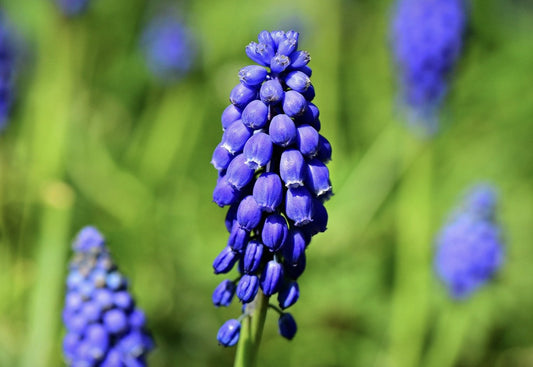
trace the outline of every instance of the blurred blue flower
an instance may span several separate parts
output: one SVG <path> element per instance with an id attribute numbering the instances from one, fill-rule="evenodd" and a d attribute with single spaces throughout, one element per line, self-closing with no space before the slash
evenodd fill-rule
<path id="1" fill-rule="evenodd" d="M 145 328 L 146 319 L 143 311 L 136 307 L 133 299 L 128 290 L 128 284 L 114 263 L 106 247 L 104 237 L 93 227 L 85 227 L 79 233 L 73 244 L 75 254 L 70 264 L 67 285 L 63 318 L 67 331 L 63 341 L 63 351 L 68 366 L 146 366 L 146 356 L 154 346 L 153 340 Z"/>
<path id="2" fill-rule="evenodd" d="M 70 17 L 78 16 L 85 12 L 89 4 L 89 0 L 55 0 L 58 6 L 65 16 Z"/>
<path id="3" fill-rule="evenodd" d="M 230 205 L 225 225 L 230 233 L 227 245 L 212 263 L 215 273 L 226 273 L 238 262 L 240 277 L 232 281 L 236 286 L 236 293 L 243 305 L 253 302 L 259 289 L 268 297 L 278 294 L 278 300 L 282 308 L 291 307 L 299 298 L 298 278 L 305 268 L 305 250 L 313 235 L 326 230 L 327 214 L 323 204 L 333 194 L 327 164 L 331 157 L 331 145 L 320 133 L 319 109 L 312 102 L 315 95 L 310 78 L 312 71 L 307 65 L 310 60 L 309 53 L 298 49 L 299 34 L 294 31 L 262 31 L 258 37 L 258 42 L 251 42 L 245 49 L 248 56 L 259 65 L 244 66 L 238 73 L 240 81 L 230 93 L 230 104 L 224 111 L 221 119 L 224 132 L 221 143 L 215 148 L 211 162 L 218 172 L 218 180 L 212 198 L 220 207 Z M 291 339 L 296 331 L 295 319 L 286 315 L 282 320 L 282 335 Z M 230 294 L 219 286 L 214 295 L 214 305 L 228 305 L 231 300 Z M 218 340 L 227 346 L 235 344 L 239 334 L 231 333 L 223 327 Z"/>
<path id="4" fill-rule="evenodd" d="M 437 248 L 435 258 L 435 267 L 437 274 L 446 285 L 452 297 L 458 299 L 463 299 L 468 297 L 477 289 L 491 279 L 496 272 L 501 267 L 504 258 L 502 240 L 499 226 L 495 220 L 495 213 L 496 193 L 494 188 L 486 184 L 481 184 L 472 188 L 465 197 L 464 201 L 438 235 L 436 242 Z"/>
<path id="5" fill-rule="evenodd" d="M 391 29 L 392 47 L 393 56 L 397 67 L 398 78 L 400 86 L 400 102 L 407 115 L 408 123 L 419 133 L 426 136 L 436 133 L 438 127 L 438 110 L 447 92 L 448 78 L 461 52 L 467 19 L 465 5 L 463 0 L 397 0 Z"/>
<path id="6" fill-rule="evenodd" d="M 15 39 L 8 21 L 3 12 L 0 12 L 0 132 L 4 129 L 6 125 L 13 100 L 14 86 L 15 66 L 16 50 Z"/>
<path id="7" fill-rule="evenodd" d="M 170 82 L 178 80 L 185 75 L 192 69 L 196 52 L 194 39 L 190 30 L 179 20 L 174 16 L 169 14 L 165 14 L 153 18 L 146 27 L 142 36 L 141 42 L 146 62 L 150 71 L 155 77 L 164 82 Z"/>

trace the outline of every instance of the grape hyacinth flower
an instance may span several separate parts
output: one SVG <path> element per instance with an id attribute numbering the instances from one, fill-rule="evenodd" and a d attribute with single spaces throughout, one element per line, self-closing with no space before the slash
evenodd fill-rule
<path id="1" fill-rule="evenodd" d="M 13 100 L 15 65 L 16 50 L 14 37 L 4 14 L 0 13 L 0 131 L 2 131 L 6 126 L 10 110 Z"/>
<path id="2" fill-rule="evenodd" d="M 65 16 L 70 17 L 78 16 L 85 12 L 89 4 L 89 0 L 55 0 L 58 6 Z"/>
<path id="3" fill-rule="evenodd" d="M 400 86 L 400 104 L 406 113 L 409 125 L 417 132 L 425 136 L 429 136 L 435 133 L 438 127 L 437 113 L 447 91 L 448 78 L 461 53 L 467 18 L 464 0 L 397 0 L 391 30 L 392 52 L 397 67 L 398 79 Z"/>
<path id="4" fill-rule="evenodd" d="M 223 111 L 221 120 L 224 133 L 221 141 L 214 151 L 211 162 L 218 172 L 218 180 L 213 193 L 213 201 L 222 207 L 229 206 L 225 223 L 229 234 L 227 245 L 213 262 L 215 274 L 228 273 L 236 263 L 240 275 L 234 280 L 225 280 L 214 290 L 213 303 L 217 306 L 228 306 L 235 294 L 243 304 L 243 315 L 224 324 L 218 334 L 218 342 L 224 346 L 236 345 L 239 335 L 241 321 L 255 312 L 265 300 L 276 295 L 279 306 L 269 305 L 280 314 L 280 335 L 291 340 L 296 332 L 294 317 L 284 311 L 299 299 L 298 279 L 305 269 L 305 250 L 315 234 L 326 230 L 328 215 L 323 204 L 333 193 L 326 163 L 331 159 L 331 145 L 320 133 L 319 109 L 312 101 L 316 93 L 310 79 L 312 71 L 307 65 L 311 58 L 306 51 L 298 50 L 299 33 L 292 31 L 261 31 L 256 42 L 251 42 L 245 49 L 249 58 L 258 64 L 245 66 L 237 73 L 240 81 L 230 93 L 230 105 Z"/>
<path id="5" fill-rule="evenodd" d="M 176 17 L 168 14 L 155 17 L 149 22 L 144 31 L 141 42 L 143 51 L 147 65 L 151 73 L 161 81 L 168 82 L 176 81 L 185 75 L 192 69 L 195 53 L 193 37 L 189 29 Z"/>
<path id="6" fill-rule="evenodd" d="M 500 229 L 495 220 L 496 194 L 492 186 L 485 184 L 479 184 L 471 189 L 467 195 L 462 206 L 456 212 L 437 237 L 437 248 L 435 258 L 435 268 L 438 276 L 444 282 L 453 298 L 458 299 L 464 299 L 468 297 L 477 289 L 491 279 L 502 264 L 504 255 Z"/>
<path id="7" fill-rule="evenodd" d="M 67 331 L 63 343 L 64 356 L 69 366 L 96 366 L 100 367 L 123 366 L 146 366 L 146 355 L 154 347 L 153 340 L 145 328 L 145 315 L 136 305 L 128 289 L 128 282 L 115 265 L 105 244 L 105 240 L 95 228 L 90 226 L 82 229 L 73 243 L 75 255 L 70 264 L 67 282 L 67 288 L 63 318 Z"/>

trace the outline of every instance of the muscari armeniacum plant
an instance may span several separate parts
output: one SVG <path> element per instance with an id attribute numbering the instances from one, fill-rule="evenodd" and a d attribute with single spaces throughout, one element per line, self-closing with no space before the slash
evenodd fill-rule
<path id="1" fill-rule="evenodd" d="M 16 46 L 13 32 L 4 13 L 0 11 L 0 132 L 4 129 L 7 124 L 12 103 L 13 103 L 14 84 L 15 70 Z"/>
<path id="2" fill-rule="evenodd" d="M 74 255 L 69 267 L 63 319 L 67 331 L 63 341 L 63 351 L 66 362 L 69 366 L 106 367 L 146 366 L 146 356 L 154 346 L 153 340 L 145 327 L 146 321 L 144 312 L 136 306 L 133 298 L 128 289 L 128 282 L 113 261 L 107 248 L 103 236 L 93 227 L 82 228 L 73 244 Z"/>
<path id="3" fill-rule="evenodd" d="M 141 40 L 141 45 L 147 65 L 151 73 L 160 81 L 167 83 L 175 82 L 184 76 L 192 69 L 195 56 L 194 38 L 190 30 L 170 11 L 170 13 L 159 15 L 151 19 L 145 28 Z"/>
<path id="4" fill-rule="evenodd" d="M 457 299 L 466 299 L 477 289 L 490 280 L 501 266 L 504 258 L 503 242 L 500 227 L 496 220 L 496 213 L 497 195 L 494 187 L 488 184 L 478 184 L 470 189 L 461 203 L 438 235 L 436 241 L 436 252 L 434 262 L 436 273 L 446 286 L 452 298 Z"/>
<path id="5" fill-rule="evenodd" d="M 278 328 L 283 338 L 292 339 L 296 332 L 296 323 L 291 314 L 285 311 L 299 299 L 298 279 L 303 273 L 306 263 L 305 251 L 314 235 L 326 230 L 328 215 L 323 203 L 332 195 L 332 188 L 326 163 L 331 159 L 331 145 L 320 133 L 319 109 L 312 102 L 315 92 L 310 80 L 311 70 L 307 65 L 311 58 L 306 51 L 298 50 L 298 32 L 262 31 L 258 37 L 258 42 L 252 42 L 245 48 L 247 56 L 257 64 L 243 67 L 238 74 L 240 81 L 230 93 L 230 104 L 223 112 L 221 117 L 223 134 L 220 144 L 215 148 L 211 162 L 218 171 L 218 180 L 213 193 L 213 201 L 221 207 L 229 206 L 225 222 L 229 235 L 226 246 L 213 262 L 215 274 L 228 273 L 236 264 L 239 274 L 236 278 L 223 280 L 213 293 L 213 303 L 217 306 L 229 306 L 235 294 L 243 305 L 243 313 L 240 318 L 227 321 L 218 331 L 218 342 L 224 346 L 233 346 L 238 342 L 243 318 L 260 317 L 262 302 L 279 313 Z M 277 305 L 267 303 L 274 295 L 277 299 Z"/>
<path id="6" fill-rule="evenodd" d="M 450 75 L 461 53 L 467 18 L 464 0 L 397 0 L 394 8 L 391 33 L 392 53 L 396 65 L 399 88 L 399 107 L 405 113 L 408 124 L 419 136 L 432 136 L 438 129 L 438 114 L 447 90 Z"/>

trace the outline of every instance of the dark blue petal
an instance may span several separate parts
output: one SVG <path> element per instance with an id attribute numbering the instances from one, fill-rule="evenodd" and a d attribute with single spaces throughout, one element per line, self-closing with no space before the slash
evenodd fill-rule
<path id="1" fill-rule="evenodd" d="M 253 129 L 257 129 L 261 128 L 266 124 L 268 117 L 268 109 L 267 105 L 260 100 L 252 100 L 244 109 L 242 115 L 242 123 L 246 126 Z"/>
<path id="2" fill-rule="evenodd" d="M 289 278 L 297 280 L 303 273 L 306 267 L 306 257 L 305 252 L 300 258 L 297 264 L 293 265 L 285 263 L 284 266 L 285 275 Z"/>
<path id="3" fill-rule="evenodd" d="M 295 188 L 304 185 L 304 182 L 307 168 L 306 167 L 305 161 L 300 151 L 294 149 L 290 149 L 283 152 L 280 159 L 280 174 L 281 178 L 284 182 L 286 187 L 291 188 Z"/>
<path id="4" fill-rule="evenodd" d="M 330 195 L 332 188 L 329 176 L 329 171 L 325 164 L 316 158 L 311 160 L 307 164 L 307 174 L 305 183 L 307 188 L 318 197 L 326 197 Z"/>
<path id="5" fill-rule="evenodd" d="M 288 188 L 286 196 L 286 213 L 287 217 L 293 221 L 296 226 L 302 226 L 311 222 L 313 213 L 312 197 L 308 190 L 304 187 L 298 187 L 296 188 Z"/>
<path id="6" fill-rule="evenodd" d="M 257 179 L 254 185 L 253 192 L 254 199 L 262 210 L 269 212 L 275 211 L 280 204 L 283 198 L 282 195 L 282 185 L 280 177 L 276 174 L 271 172 L 267 172 L 260 175 Z"/>
<path id="7" fill-rule="evenodd" d="M 302 94 L 305 99 L 310 102 L 310 101 L 314 100 L 314 99 L 316 95 L 314 86 L 311 84 Z"/>
<path id="8" fill-rule="evenodd" d="M 257 94 L 257 87 L 250 87 L 244 84 L 238 83 L 232 90 L 230 94 L 230 102 L 237 107 L 241 109 L 245 108 L 247 104 L 256 98 Z"/>
<path id="9" fill-rule="evenodd" d="M 236 221 L 236 217 L 239 204 L 237 201 L 236 203 L 232 204 L 228 210 L 228 211 L 225 218 L 225 224 L 227 231 L 231 233 L 231 231 L 233 227 L 233 225 Z"/>
<path id="10" fill-rule="evenodd" d="M 266 296 L 270 296 L 276 293 L 279 289 L 283 280 L 283 269 L 282 265 L 274 260 L 270 260 L 266 265 L 261 275 L 261 288 Z"/>
<path id="11" fill-rule="evenodd" d="M 293 71 L 289 72 L 285 78 L 285 82 L 288 87 L 298 92 L 303 93 L 308 89 L 311 84 L 310 78 L 304 73 L 300 71 Z"/>
<path id="12" fill-rule="evenodd" d="M 278 47 L 277 46 L 273 39 L 269 31 L 264 30 L 259 33 L 258 38 L 259 43 L 263 43 L 263 44 L 267 45 L 274 50 Z"/>
<path id="13" fill-rule="evenodd" d="M 297 127 L 296 143 L 298 148 L 303 155 L 309 158 L 314 157 L 318 152 L 319 138 L 319 134 L 316 129 L 309 125 L 304 124 Z"/>
<path id="14" fill-rule="evenodd" d="M 231 319 L 224 323 L 219 330 L 217 335 L 217 339 L 220 345 L 228 347 L 236 345 L 239 339 L 241 325 L 239 321 L 235 319 Z"/>
<path id="15" fill-rule="evenodd" d="M 235 293 L 236 287 L 232 281 L 228 280 L 224 280 L 216 287 L 213 293 L 212 298 L 213 304 L 217 307 L 223 306 L 228 307 L 231 303 L 232 300 Z"/>
<path id="16" fill-rule="evenodd" d="M 230 246 L 226 246 L 222 252 L 216 257 L 213 263 L 213 267 L 215 274 L 226 273 L 230 271 L 239 258 L 238 253 L 234 252 Z"/>
<path id="17" fill-rule="evenodd" d="M 259 94 L 262 101 L 267 104 L 275 104 L 279 102 L 283 99 L 285 94 L 281 85 L 277 79 L 271 79 L 273 80 L 268 80 L 262 84 Z"/>
<path id="18" fill-rule="evenodd" d="M 267 74 L 267 70 L 261 66 L 255 65 L 250 65 L 245 67 L 240 70 L 238 75 L 241 83 L 245 84 L 250 87 L 254 87 L 261 84 L 266 78 Z"/>
<path id="19" fill-rule="evenodd" d="M 288 116 L 284 114 L 278 114 L 272 118 L 269 128 L 269 134 L 273 143 L 284 147 L 288 146 L 296 141 L 296 127 L 292 119 Z"/>
<path id="20" fill-rule="evenodd" d="M 259 268 L 262 259 L 263 251 L 264 246 L 258 241 L 253 240 L 248 243 L 243 259 L 243 272 L 247 274 L 252 274 L 256 272 Z"/>
<path id="21" fill-rule="evenodd" d="M 230 124 L 230 125 L 225 131 L 222 138 L 221 146 L 227 150 L 232 154 L 236 154 L 241 152 L 244 146 L 247 141 L 251 136 L 253 132 L 250 128 L 244 125 L 240 119 Z"/>
<path id="22" fill-rule="evenodd" d="M 243 152 L 246 159 L 244 164 L 247 164 L 250 169 L 256 170 L 267 165 L 270 161 L 272 156 L 273 148 L 272 140 L 269 135 L 262 132 L 258 132 L 251 137 L 247 142 L 244 147 Z"/>
<path id="23" fill-rule="evenodd" d="M 299 290 L 298 283 L 295 281 L 284 283 L 278 293 L 278 302 L 281 309 L 285 309 L 295 304 L 299 297 Z"/>
<path id="24" fill-rule="evenodd" d="M 261 236 L 263 244 L 268 247 L 271 251 L 275 252 L 281 249 L 284 245 L 286 241 L 288 234 L 288 229 L 286 221 L 281 215 L 277 214 L 270 214 L 265 220 Z"/>
<path id="25" fill-rule="evenodd" d="M 247 196 L 240 202 L 237 213 L 237 223 L 244 229 L 250 231 L 256 228 L 259 224 L 261 220 L 262 214 L 261 208 L 259 206 L 252 195 Z"/>
<path id="26" fill-rule="evenodd" d="M 255 297 L 259 289 L 259 278 L 255 275 L 244 274 L 239 281 L 236 292 L 237 296 L 241 301 L 243 303 L 248 303 L 252 301 Z"/>
<path id="27" fill-rule="evenodd" d="M 248 242 L 249 238 L 249 232 L 246 230 L 240 227 L 240 225 L 236 222 L 233 227 L 229 237 L 227 245 L 234 251 L 240 253 L 244 251 Z"/>
<path id="28" fill-rule="evenodd" d="M 226 174 L 227 182 L 231 185 L 238 190 L 240 190 L 246 186 L 253 179 L 254 170 L 244 163 L 246 159 L 244 154 L 240 154 L 234 158 L 229 165 Z"/>
<path id="29" fill-rule="evenodd" d="M 327 139 L 321 135 L 319 135 L 318 151 L 317 154 L 316 158 L 323 162 L 324 164 L 328 163 L 331 159 L 332 154 L 332 150 L 331 145 Z"/>
<path id="30" fill-rule="evenodd" d="M 233 122 L 238 120 L 241 119 L 242 110 L 241 110 L 231 103 L 230 105 L 226 107 L 222 114 L 221 119 L 222 126 L 225 131 Z"/>
<path id="31" fill-rule="evenodd" d="M 303 255 L 308 244 L 310 239 L 301 231 L 298 229 L 290 229 L 288 237 L 286 244 L 283 249 L 283 255 L 286 263 L 292 266 L 297 264 Z"/>
<path id="32" fill-rule="evenodd" d="M 306 108 L 308 103 L 303 95 L 298 92 L 293 90 L 290 90 L 285 93 L 283 101 L 283 109 L 284 113 L 290 117 L 294 117 L 303 114 Z"/>
<path id="33" fill-rule="evenodd" d="M 289 340 L 293 339 L 297 331 L 297 326 L 295 321 L 293 317 L 290 313 L 283 313 L 280 317 L 278 321 L 279 334 L 285 338 Z"/>

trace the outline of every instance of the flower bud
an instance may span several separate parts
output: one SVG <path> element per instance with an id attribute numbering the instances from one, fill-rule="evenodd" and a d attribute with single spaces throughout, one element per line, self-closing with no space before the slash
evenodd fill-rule
<path id="1" fill-rule="evenodd" d="M 271 60 L 274 55 L 274 51 L 273 47 L 269 44 L 252 42 L 247 45 L 245 51 L 248 57 L 253 61 L 261 65 L 265 66 L 269 66 Z"/>
<path id="2" fill-rule="evenodd" d="M 227 150 L 232 154 L 240 153 L 248 139 L 252 136 L 252 130 L 248 127 L 243 124 L 241 120 L 237 120 L 230 124 L 230 125 L 224 132 L 222 139 L 221 146 Z"/>
<path id="3" fill-rule="evenodd" d="M 295 304 L 299 297 L 299 290 L 298 283 L 295 281 L 284 283 L 278 293 L 278 299 L 279 305 L 281 309 L 285 309 Z"/>
<path id="4" fill-rule="evenodd" d="M 311 80 L 307 75 L 300 71 L 292 71 L 287 74 L 285 81 L 287 86 L 296 91 L 302 93 L 308 89 L 311 84 Z"/>
<path id="5" fill-rule="evenodd" d="M 244 154 L 239 154 L 231 161 L 227 169 L 226 177 L 228 183 L 238 190 L 242 189 L 253 179 L 254 170 L 249 168 L 245 163 L 245 158 Z"/>
<path id="6" fill-rule="evenodd" d="M 286 262 L 291 265 L 296 265 L 301 257 L 302 257 L 309 242 L 309 240 L 300 229 L 290 229 L 286 244 L 283 249 L 283 255 Z"/>
<path id="7" fill-rule="evenodd" d="M 297 49 L 298 43 L 297 38 L 289 38 L 287 37 L 279 43 L 277 51 L 277 53 L 282 55 L 289 56 Z M 289 59 L 289 63 L 290 65 L 290 61 Z"/>
<path id="8" fill-rule="evenodd" d="M 279 81 L 275 79 L 271 79 L 273 80 L 268 80 L 263 83 L 261 87 L 259 92 L 261 101 L 262 101 L 266 104 L 276 104 L 281 101 L 284 97 L 284 92 L 282 87 Z"/>
<path id="9" fill-rule="evenodd" d="M 263 44 L 267 45 L 273 49 L 273 50 L 277 48 L 277 46 L 272 38 L 271 33 L 265 30 L 259 33 L 258 38 L 259 43 L 263 43 Z"/>
<path id="10" fill-rule="evenodd" d="M 266 297 L 270 296 L 276 293 L 280 287 L 283 279 L 283 269 L 282 265 L 274 260 L 270 260 L 266 265 L 261 275 L 261 287 Z"/>
<path id="11" fill-rule="evenodd" d="M 226 130 L 233 122 L 238 120 L 242 118 L 241 117 L 242 111 L 234 105 L 230 103 L 225 109 L 222 114 L 221 119 L 223 130 Z"/>
<path id="12" fill-rule="evenodd" d="M 230 94 L 230 102 L 238 108 L 242 109 L 246 107 L 247 104 L 256 98 L 257 94 L 257 88 L 248 86 L 239 82 L 232 90 Z"/>
<path id="13" fill-rule="evenodd" d="M 303 92 L 302 93 L 303 97 L 308 101 L 312 101 L 315 97 L 316 96 L 314 87 L 311 83 L 308 88 Z"/>
<path id="14" fill-rule="evenodd" d="M 294 90 L 290 90 L 285 93 L 283 101 L 283 109 L 284 113 L 290 117 L 294 117 L 303 114 L 307 106 L 307 102 L 303 95 Z"/>
<path id="15" fill-rule="evenodd" d="M 329 142 L 326 138 L 319 134 L 319 138 L 318 149 L 316 158 L 323 162 L 325 164 L 329 162 L 331 160 L 332 152 L 331 144 Z"/>
<path id="16" fill-rule="evenodd" d="M 275 49 L 277 49 L 278 48 L 280 43 L 285 39 L 286 39 L 286 35 L 284 31 L 278 30 L 270 32 L 270 33 L 275 45 Z"/>
<path id="17" fill-rule="evenodd" d="M 253 100 L 245 107 L 242 113 L 242 121 L 244 125 L 248 127 L 253 129 L 257 129 L 262 128 L 266 124 L 268 116 L 268 109 L 267 105 L 260 100 Z"/>
<path id="18" fill-rule="evenodd" d="M 226 246 L 222 252 L 216 257 L 213 263 L 214 273 L 216 274 L 229 272 L 231 270 L 238 259 L 238 254 L 232 250 L 231 246 Z"/>
<path id="19" fill-rule="evenodd" d="M 273 143 L 281 146 L 286 147 L 296 141 L 296 126 L 291 118 L 284 114 L 280 114 L 273 117 L 270 124 L 269 129 L 269 134 Z"/>
<path id="20" fill-rule="evenodd" d="M 283 313 L 280 317 L 278 321 L 279 333 L 281 336 L 289 340 L 293 339 L 297 331 L 297 326 L 295 321 L 293 317 L 290 313 Z"/>
<path id="21" fill-rule="evenodd" d="M 244 303 L 248 303 L 252 301 L 257 294 L 259 287 L 259 278 L 255 275 L 244 274 L 239 281 L 236 292 L 239 299 Z"/>
<path id="22" fill-rule="evenodd" d="M 243 259 L 243 272 L 247 274 L 251 274 L 257 272 L 261 263 L 263 252 L 264 245 L 257 241 L 253 240 L 248 243 Z"/>
<path id="23" fill-rule="evenodd" d="M 259 224 L 261 220 L 262 214 L 261 208 L 259 206 L 252 195 L 247 195 L 240 203 L 237 212 L 237 221 L 241 228 L 250 231 L 256 228 Z"/>
<path id="24" fill-rule="evenodd" d="M 122 332 L 126 330 L 128 324 L 126 316 L 124 312 L 118 309 L 112 309 L 104 313 L 103 318 L 103 322 L 106 329 L 109 333 L 113 334 L 117 334 Z"/>
<path id="25" fill-rule="evenodd" d="M 241 325 L 239 321 L 235 319 L 231 319 L 224 323 L 219 330 L 217 335 L 217 339 L 220 345 L 228 347 L 236 345 L 239 339 Z"/>
<path id="26" fill-rule="evenodd" d="M 297 150 L 293 149 L 289 149 L 284 151 L 281 155 L 280 162 L 280 174 L 281 178 L 284 182 L 287 188 L 294 188 L 305 185 L 304 183 L 306 172 L 306 165 L 303 157 L 301 153 Z"/>
<path id="27" fill-rule="evenodd" d="M 267 74 L 267 70 L 261 66 L 255 65 L 251 65 L 244 67 L 239 71 L 238 75 L 241 82 L 242 83 L 250 87 L 254 87 L 261 84 L 266 78 Z"/>
<path id="28" fill-rule="evenodd" d="M 281 249 L 284 245 L 286 241 L 288 234 L 288 229 L 286 221 L 281 215 L 277 214 L 271 214 L 265 219 L 261 236 L 263 244 L 268 247 L 270 251 L 275 252 Z"/>
<path id="29" fill-rule="evenodd" d="M 312 214 L 313 208 L 311 195 L 308 190 L 304 187 L 298 187 L 296 188 L 288 188 L 286 195 L 286 213 L 288 218 L 294 221 L 295 226 L 302 226 L 311 222 L 312 220 Z"/>
<path id="30" fill-rule="evenodd" d="M 235 223 L 229 236 L 227 245 L 234 251 L 240 253 L 244 250 L 248 242 L 249 238 L 249 232 L 241 227 L 238 223 Z"/>
<path id="31" fill-rule="evenodd" d="M 231 303 L 232 300 L 235 293 L 236 287 L 234 283 L 230 280 L 226 279 L 219 284 L 215 289 L 213 293 L 212 298 L 213 304 L 217 307 L 223 306 L 228 307 Z"/>
<path id="32" fill-rule="evenodd" d="M 219 171 L 225 170 L 226 169 L 233 158 L 233 154 L 232 154 L 225 148 L 220 144 L 215 148 L 215 149 L 212 156 L 211 164 Z"/>
<path id="33" fill-rule="evenodd" d="M 288 56 L 281 54 L 278 53 L 271 59 L 270 66 L 272 73 L 277 74 L 278 74 L 284 71 L 290 64 L 290 60 Z"/>
<path id="34" fill-rule="evenodd" d="M 310 158 L 314 157 L 318 151 L 319 135 L 317 131 L 313 127 L 309 125 L 301 125 L 297 127 L 296 143 L 298 148 L 303 155 Z"/>
<path id="35" fill-rule="evenodd" d="M 311 159 L 307 164 L 306 187 L 318 197 L 325 197 L 331 193 L 332 188 L 331 183 L 329 177 L 329 171 L 327 167 L 320 160 L 316 159 Z"/>
<path id="36" fill-rule="evenodd" d="M 213 201 L 221 207 L 232 204 L 237 201 L 240 197 L 241 193 L 229 183 L 226 176 L 220 178 L 213 192 Z"/>
<path id="37" fill-rule="evenodd" d="M 281 204 L 283 191 L 282 190 L 282 185 L 280 177 L 276 174 L 271 172 L 265 172 L 258 177 L 254 185 L 253 192 L 253 197 L 261 209 L 270 213 L 275 211 L 277 207 Z"/>
<path id="38" fill-rule="evenodd" d="M 310 60 L 310 56 L 308 52 L 306 51 L 299 50 L 294 52 L 293 52 L 290 57 L 291 61 L 291 67 L 297 69 L 295 68 L 300 68 L 307 65 L 308 64 Z"/>
<path id="39" fill-rule="evenodd" d="M 251 137 L 247 142 L 244 147 L 243 152 L 246 159 L 244 164 L 247 164 L 250 169 L 256 170 L 267 165 L 270 161 L 272 156 L 273 148 L 272 140 L 269 135 L 262 132 L 258 132 Z"/>
<path id="40" fill-rule="evenodd" d="M 287 263 L 284 264 L 284 268 L 285 274 L 287 277 L 295 280 L 299 278 L 303 273 L 306 267 L 306 258 L 305 251 L 300 257 L 297 264 L 296 265 L 292 265 Z"/>

